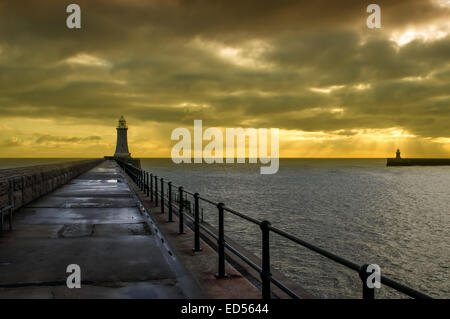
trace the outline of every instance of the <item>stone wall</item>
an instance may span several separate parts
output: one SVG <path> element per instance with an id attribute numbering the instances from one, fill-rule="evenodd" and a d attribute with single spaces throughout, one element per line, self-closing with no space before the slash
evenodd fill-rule
<path id="1" fill-rule="evenodd" d="M 63 185 L 72 179 L 96 166 L 101 163 L 105 159 L 95 159 L 93 160 L 85 160 L 55 164 L 16 168 L 0 170 L 0 207 L 8 206 L 12 201 L 15 210 L 48 193 Z"/>

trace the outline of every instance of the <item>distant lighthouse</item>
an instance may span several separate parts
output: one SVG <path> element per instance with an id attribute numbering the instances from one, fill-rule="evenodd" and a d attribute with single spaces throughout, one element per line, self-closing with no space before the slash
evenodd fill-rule
<path id="1" fill-rule="evenodd" d="M 119 123 L 117 129 L 116 127 L 117 133 L 117 139 L 116 150 L 114 156 L 114 158 L 127 159 L 131 158 L 131 154 L 130 154 L 128 149 L 127 134 L 128 127 L 127 126 L 126 121 L 122 115 L 118 123 Z"/>

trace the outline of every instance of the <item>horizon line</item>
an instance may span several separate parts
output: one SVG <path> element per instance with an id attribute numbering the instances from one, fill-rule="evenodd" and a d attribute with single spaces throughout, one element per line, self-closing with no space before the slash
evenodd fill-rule
<path id="1" fill-rule="evenodd" d="M 309 157 L 277 157 L 280 159 L 379 159 L 396 158 L 394 157 L 353 157 L 337 156 L 339 157 L 333 156 L 328 157 L 318 156 L 313 156 Z M 0 159 L 89 159 L 102 158 L 105 156 L 100 156 L 78 157 L 55 157 L 43 156 L 41 157 L 0 157 Z M 141 157 L 137 156 L 131 158 L 140 159 L 173 159 L 170 157 Z M 405 159 L 416 158 L 450 158 L 448 157 L 435 156 L 437 157 L 401 157 Z M 276 157 L 266 157 L 269 159 L 272 159 Z M 195 159 L 194 157 L 190 157 L 191 160 Z M 245 157 L 246 161 L 250 157 Z M 232 159 L 238 159 L 236 156 Z M 225 156 L 222 160 L 226 160 Z M 204 159 L 203 157 L 200 159 Z M 214 157 L 211 158 L 214 159 Z"/>

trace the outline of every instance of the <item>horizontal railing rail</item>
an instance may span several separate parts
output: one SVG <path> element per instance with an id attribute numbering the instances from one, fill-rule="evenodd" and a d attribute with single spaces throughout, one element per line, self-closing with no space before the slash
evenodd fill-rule
<path id="1" fill-rule="evenodd" d="M 218 263 L 218 271 L 215 278 L 222 279 L 227 278 L 225 266 L 225 248 L 261 275 L 262 298 L 267 299 L 272 298 L 271 283 L 293 298 L 301 298 L 297 293 L 272 276 L 270 258 L 270 233 L 276 234 L 290 241 L 308 249 L 322 256 L 358 273 L 362 284 L 362 299 L 374 299 L 376 289 L 370 276 L 373 272 L 369 269 L 369 264 L 359 265 L 344 258 L 272 226 L 270 222 L 265 220 L 260 221 L 228 207 L 224 204 L 212 201 L 195 193 L 185 190 L 182 186 L 178 186 L 142 169 L 136 167 L 131 164 L 116 160 L 121 167 L 156 206 L 160 206 L 161 213 L 165 213 L 165 208 L 168 208 L 168 221 L 172 222 L 173 213 L 177 214 L 179 226 L 178 230 L 180 234 L 184 233 L 184 216 L 193 222 L 194 238 L 194 251 L 201 251 L 200 242 L 200 229 L 217 241 Z M 261 265 L 258 265 L 225 240 L 224 219 L 224 212 L 229 213 L 260 227 L 261 232 L 262 248 Z M 218 214 L 218 228 L 216 233 L 201 223 L 199 213 L 200 201 L 216 207 Z M 432 297 L 380 274 L 380 282 L 385 285 L 412 298 L 427 299 Z M 190 203 L 183 195 L 189 195 L 194 198 L 193 210 Z"/>

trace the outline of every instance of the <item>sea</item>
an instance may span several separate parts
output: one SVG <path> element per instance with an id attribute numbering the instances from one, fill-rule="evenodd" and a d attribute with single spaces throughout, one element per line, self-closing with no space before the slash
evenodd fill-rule
<path id="1" fill-rule="evenodd" d="M 380 266 L 381 274 L 437 298 L 450 298 L 450 166 L 420 167 L 386 167 L 386 159 L 281 159 L 278 173 L 271 175 L 260 175 L 260 164 L 175 164 L 169 159 L 141 159 L 142 168 L 193 193 L 198 192 L 200 196 L 215 202 L 222 202 L 228 207 L 259 220 L 268 220 L 272 225 L 301 239 L 358 264 L 376 264 Z M 361 298 L 361 282 L 357 273 L 275 234 L 271 234 L 271 263 L 273 268 L 281 272 L 290 280 L 321 298 Z M 226 212 L 225 219 L 225 234 L 257 256 L 261 256 L 261 235 L 259 227 Z M 74 159 L 0 159 L 0 169 L 66 161 Z M 217 207 L 201 201 L 202 219 L 217 227 Z M 376 292 L 377 298 L 406 298 L 383 284 Z"/>

